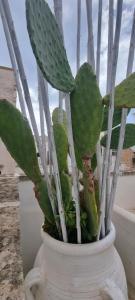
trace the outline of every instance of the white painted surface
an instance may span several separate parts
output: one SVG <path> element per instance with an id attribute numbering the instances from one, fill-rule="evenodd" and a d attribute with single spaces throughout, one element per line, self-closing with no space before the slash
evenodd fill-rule
<path id="1" fill-rule="evenodd" d="M 24 274 L 26 275 L 28 271 L 32 268 L 37 252 L 42 242 L 40 232 L 41 226 L 43 222 L 44 221 L 42 212 L 34 195 L 33 189 L 33 185 L 30 181 L 26 179 L 25 181 L 19 181 L 18 188 L 19 188 L 20 208 L 20 215 L 21 237 L 21 245 L 23 261 Z"/>
<path id="2" fill-rule="evenodd" d="M 135 209 L 135 175 L 122 175 L 124 176 L 119 176 L 117 188 L 116 197 L 115 203 L 119 206 L 124 208 L 127 209 Z"/>
<path id="3" fill-rule="evenodd" d="M 113 217 L 113 221 L 115 225 L 116 231 L 116 240 L 115 244 L 118 251 L 120 255 L 124 265 L 128 282 L 131 284 L 134 289 L 135 289 L 135 175 L 130 175 L 126 176 L 120 176 L 119 179 L 116 198 L 116 204 L 114 208 Z"/>
<path id="4" fill-rule="evenodd" d="M 111 233 L 106 238 L 101 241 L 90 244 L 76 245 L 78 244 L 68 244 L 55 240 L 46 233 L 42 232 L 43 245 L 39 251 L 36 259 L 35 268 L 28 273 L 25 282 L 26 299 L 30 300 L 34 299 L 39 300 L 80 300 L 93 299 L 97 300 L 110 299 L 116 300 L 120 299 L 127 300 L 127 291 L 125 275 L 123 267 L 120 258 L 113 245 L 115 237 L 115 232 L 113 227 Z M 31 290 L 31 286 L 39 284 L 34 297 L 32 295 Z"/>
<path id="5" fill-rule="evenodd" d="M 116 229 L 116 247 L 120 255 L 124 265 L 128 282 L 132 285 L 135 290 L 135 214 L 132 213 L 118 206 L 115 206 L 113 216 L 113 221 L 115 225 Z"/>

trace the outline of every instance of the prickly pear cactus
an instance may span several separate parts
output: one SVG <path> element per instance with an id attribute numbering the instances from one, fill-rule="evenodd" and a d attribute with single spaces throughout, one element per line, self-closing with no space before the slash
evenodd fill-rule
<path id="1" fill-rule="evenodd" d="M 69 176 L 69 175 L 64 172 L 62 172 L 60 176 L 61 185 L 62 191 L 62 196 L 65 209 L 66 208 L 68 204 L 68 203 L 72 201 L 72 191 L 71 180 Z"/>
<path id="2" fill-rule="evenodd" d="M 54 225 L 55 224 L 55 220 L 53 214 L 52 209 L 48 195 L 47 186 L 45 181 L 41 178 L 40 182 L 39 182 L 36 184 L 34 190 L 35 188 L 35 195 L 38 201 L 39 205 L 43 212 L 45 216 L 45 217 L 49 223 Z"/>
<path id="3" fill-rule="evenodd" d="M 124 80 L 118 85 L 115 88 L 115 102 L 114 100 L 115 107 L 120 108 L 124 108 L 122 107 L 129 108 L 134 108 L 135 106 L 135 73 L 132 73 L 131 75 Z M 103 98 L 103 103 L 107 105 L 109 105 L 109 95 L 108 95 Z"/>
<path id="4" fill-rule="evenodd" d="M 57 89 L 68 93 L 73 90 L 74 86 L 74 79 L 72 75 L 70 67 L 68 63 L 66 52 L 64 47 L 62 37 L 57 24 L 54 16 L 45 0 L 26 0 L 26 8 L 27 26 L 30 39 L 31 43 L 37 62 L 45 77 L 50 84 Z"/>
<path id="5" fill-rule="evenodd" d="M 88 220 L 88 224 L 89 232 L 91 237 L 94 238 L 97 236 L 98 228 L 98 214 L 96 196 L 95 191 L 94 178 L 92 170 L 89 164 L 89 159 L 85 158 L 83 160 L 83 173 L 84 191 L 84 205 L 87 212 Z"/>
<path id="6" fill-rule="evenodd" d="M 6 146 L 11 155 L 15 160 L 17 162 L 21 169 L 23 169 L 26 175 L 35 183 L 39 181 L 40 181 L 41 176 L 38 164 L 35 145 L 32 133 L 29 125 L 27 119 L 25 119 L 19 111 L 18 109 L 17 109 L 10 103 L 6 100 L 1 100 L 0 103 L 0 136 L 2 140 Z"/>
<path id="7" fill-rule="evenodd" d="M 60 172 L 65 171 L 67 171 L 67 164 L 68 146 L 68 142 L 65 130 L 62 124 L 58 123 L 55 123 L 53 126 L 54 137 L 56 148 L 57 157 L 58 161 L 59 170 Z"/>
<path id="8" fill-rule="evenodd" d="M 56 108 L 55 108 L 53 112 L 52 117 L 53 124 L 59 123 L 60 108 L 58 107 Z M 63 120 L 62 123 L 66 132 L 67 132 L 67 123 L 66 112 L 62 109 Z"/>
<path id="9" fill-rule="evenodd" d="M 95 152 L 95 148 L 100 134 L 102 123 L 102 112 L 103 108 L 102 105 L 100 92 L 96 81 L 96 77 L 93 72 L 91 66 L 87 63 L 83 64 L 78 73 L 75 80 L 76 85 L 74 90 L 71 94 L 70 98 L 71 104 L 71 111 L 72 121 L 73 133 L 75 148 L 78 152 L 78 156 L 82 158 L 86 155 L 90 155 L 92 157 L 93 153 Z M 79 161 L 78 166 L 79 168 Z"/>
<path id="10" fill-rule="evenodd" d="M 48 199 L 47 188 L 46 183 L 42 179 L 38 164 L 35 145 L 34 140 L 31 129 L 28 123 L 27 119 L 24 118 L 18 109 L 17 109 L 10 103 L 6 100 L 0 100 L 0 137 L 4 143 L 11 155 L 15 160 L 28 177 L 34 183 L 35 187 L 35 193 L 38 200 L 41 208 L 46 217 L 50 223 L 54 223 L 54 219 L 52 210 L 49 198 Z"/>

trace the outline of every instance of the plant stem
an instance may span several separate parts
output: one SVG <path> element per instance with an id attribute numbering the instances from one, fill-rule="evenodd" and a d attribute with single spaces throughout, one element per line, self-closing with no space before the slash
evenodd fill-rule
<path id="1" fill-rule="evenodd" d="M 121 26 L 122 12 L 123 0 L 118 0 L 117 3 L 117 10 L 116 25 L 114 42 L 113 51 L 112 68 L 111 77 L 110 100 L 109 109 L 108 124 L 107 139 L 107 143 L 105 153 L 105 158 L 103 162 L 103 167 L 102 186 L 101 196 L 100 209 L 100 218 L 98 234 L 98 239 L 100 238 L 100 234 L 102 225 L 104 221 L 104 217 L 105 199 L 106 194 L 105 190 L 106 180 L 108 165 L 109 155 L 111 139 L 112 129 L 113 120 L 114 106 L 114 95 L 115 83 L 117 64 L 119 47 L 119 43 Z"/>
<path id="2" fill-rule="evenodd" d="M 12 42 L 10 36 L 10 35 L 7 23 L 4 12 L 3 7 L 3 5 L 1 1 L 0 2 L 0 10 L 3 26 L 4 31 L 8 48 L 9 53 L 11 61 L 11 62 L 13 69 L 16 82 L 17 89 L 18 93 L 19 101 L 22 113 L 26 118 L 26 111 L 25 107 L 23 94 L 22 92 L 22 88 L 21 86 L 19 74 L 15 57 Z"/>
<path id="3" fill-rule="evenodd" d="M 121 125 L 120 131 L 119 140 L 116 158 L 114 169 L 114 172 L 112 182 L 111 190 L 110 201 L 107 214 L 107 231 L 111 230 L 110 229 L 112 212 L 113 208 L 116 191 L 117 184 L 119 171 L 119 168 L 121 153 L 123 146 L 125 134 L 126 122 L 127 117 L 128 109 L 123 108 L 122 110 Z M 133 63 L 134 54 L 135 46 L 135 12 L 134 10 L 133 21 L 131 36 L 130 45 L 128 58 L 127 73 L 127 77 L 132 73 Z"/>

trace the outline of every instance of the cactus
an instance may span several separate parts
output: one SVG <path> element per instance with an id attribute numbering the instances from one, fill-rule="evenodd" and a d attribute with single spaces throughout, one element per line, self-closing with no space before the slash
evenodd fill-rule
<path id="1" fill-rule="evenodd" d="M 42 179 L 38 164 L 35 145 L 33 136 L 29 125 L 27 119 L 23 117 L 21 113 L 10 103 L 6 100 L 0 100 L 0 136 L 11 155 L 15 160 L 28 177 L 35 185 L 35 189 L 38 193 L 39 197 L 38 196 L 39 203 L 43 212 L 50 223 L 54 223 L 54 218 L 51 207 L 49 199 L 47 194 L 47 190 L 46 183 Z"/>
<path id="2" fill-rule="evenodd" d="M 131 147 L 135 145 L 135 125 L 133 124 L 126 124 L 125 135 L 123 149 L 126 149 Z M 120 126 L 117 127 L 112 130 L 111 146 L 109 147 L 114 150 L 117 150 L 118 146 L 119 137 L 120 131 Z M 101 140 L 101 145 L 105 147 L 106 145 L 107 135 L 105 135 Z"/>
<path id="3" fill-rule="evenodd" d="M 56 107 L 58 108 L 55 108 L 53 112 L 52 117 L 53 124 L 58 123 L 59 123 L 59 120 L 60 108 Z M 67 133 L 67 122 L 66 113 L 63 109 L 62 111 L 63 119 L 62 123 L 65 130 Z"/>
<path id="4" fill-rule="evenodd" d="M 113 126 L 111 127 L 114 127 L 120 124 L 121 122 L 122 113 L 122 109 L 114 109 L 113 122 Z M 107 131 L 108 125 L 108 114 L 109 110 L 107 106 L 105 106 L 104 109 L 104 114 L 103 118 L 102 131 Z"/>
<path id="5" fill-rule="evenodd" d="M 70 98 L 71 104 L 71 111 L 72 121 L 73 133 L 75 148 L 78 152 L 77 156 L 82 159 L 86 154 L 91 156 L 94 154 L 96 145 L 99 138 L 100 133 L 102 124 L 102 111 L 103 109 L 101 101 L 101 97 L 99 89 L 96 81 L 96 77 L 93 72 L 91 67 L 89 64 L 85 63 L 80 69 L 76 77 L 75 81 L 76 85 L 75 90 L 71 94 Z M 77 158 L 78 167 L 79 167 L 79 163 Z"/>
<path id="6" fill-rule="evenodd" d="M 114 101 L 115 107 L 120 108 L 134 108 L 135 106 L 135 73 L 132 73 L 131 75 L 124 80 L 118 85 L 115 88 L 115 103 Z M 106 95 L 103 99 L 103 104 L 108 105 L 109 105 L 109 95 Z"/>
<path id="7" fill-rule="evenodd" d="M 71 70 L 67 58 L 65 49 L 63 43 L 62 37 L 55 19 L 48 5 L 45 0 L 26 0 L 26 8 L 27 26 L 30 39 L 33 51 L 35 55 L 37 62 L 45 77 L 52 86 L 60 90 L 68 93 L 72 91 L 74 87 L 74 79 L 72 75 Z"/>
<path id="8" fill-rule="evenodd" d="M 60 175 L 61 185 L 62 190 L 62 194 L 64 206 L 66 208 L 68 204 L 68 203 L 72 201 L 72 191 L 71 180 L 69 176 L 69 175 L 64 172 L 63 171 Z"/>
<path id="9" fill-rule="evenodd" d="M 96 199 L 94 182 L 94 178 L 92 170 L 90 165 L 89 164 L 89 157 L 88 159 L 87 157 L 83 159 L 83 173 L 84 191 L 84 204 L 83 204 L 87 212 L 88 218 L 88 226 L 89 232 L 91 237 L 94 238 L 97 236 L 98 226 L 98 213 Z"/>
<path id="10" fill-rule="evenodd" d="M 20 167 L 20 168 L 24 170 L 25 174 L 35 183 L 36 183 L 40 180 L 41 176 L 38 164 L 35 145 L 32 133 L 29 125 L 27 119 L 22 116 L 18 109 L 17 109 L 10 103 L 6 100 L 1 100 L 0 103 L 0 136 L 2 140 L 5 144 L 8 150 L 12 156 L 16 161 Z"/>
<path id="11" fill-rule="evenodd" d="M 53 225 L 55 224 L 55 222 L 51 206 L 50 201 L 48 195 L 47 186 L 45 181 L 41 178 L 41 180 L 40 181 L 36 183 L 34 190 L 35 190 L 35 195 L 38 201 L 39 205 L 43 212 L 43 213 L 47 219 L 48 222 Z"/>
<path id="12" fill-rule="evenodd" d="M 59 170 L 60 172 L 65 171 L 66 173 L 67 169 L 67 164 L 68 146 L 68 142 L 65 130 L 62 124 L 58 123 L 55 123 L 53 126 L 54 137 L 55 141 L 57 155 Z"/>

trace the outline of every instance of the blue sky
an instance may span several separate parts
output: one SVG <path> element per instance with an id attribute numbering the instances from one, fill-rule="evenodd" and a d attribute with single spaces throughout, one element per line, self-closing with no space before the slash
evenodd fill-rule
<path id="1" fill-rule="evenodd" d="M 37 93 L 37 87 L 36 66 L 35 59 L 32 52 L 27 31 L 25 15 L 25 0 L 10 0 L 9 2 L 16 29 L 17 35 L 25 69 L 28 81 L 33 103 L 34 109 L 36 116 L 38 124 L 39 122 L 38 110 Z M 63 0 L 63 21 L 65 41 L 66 48 L 69 61 L 74 75 L 76 74 L 76 10 L 77 0 Z M 122 27 L 121 34 L 117 72 L 116 82 L 118 83 L 125 78 L 127 64 L 128 52 L 130 36 L 132 21 L 133 10 L 135 7 L 135 0 L 124 0 L 123 9 Z M 100 86 L 102 94 L 105 94 L 106 84 L 107 52 L 108 21 L 108 0 L 103 1 L 103 12 L 102 33 L 101 56 L 101 65 Z M 86 62 L 87 36 L 87 28 L 86 11 L 85 0 L 82 0 L 82 12 L 81 35 L 81 63 Z M 3 31 L 1 20 L 0 21 L 0 65 L 7 66 L 11 66 L 10 60 Z M 96 52 L 97 21 L 98 0 L 93 0 L 93 16 L 94 32 L 95 54 Z M 50 99 L 50 103 L 51 111 L 57 104 L 58 94 L 56 90 L 49 88 Z M 49 4 L 53 11 L 53 0 L 48 0 Z M 133 113 L 130 117 L 130 121 L 135 119 Z M 134 65 L 133 72 L 135 69 L 135 63 Z M 116 7 L 116 0 L 115 1 L 115 9 Z"/>

